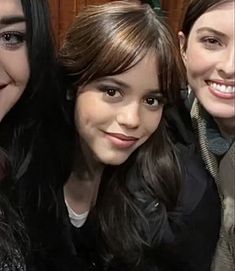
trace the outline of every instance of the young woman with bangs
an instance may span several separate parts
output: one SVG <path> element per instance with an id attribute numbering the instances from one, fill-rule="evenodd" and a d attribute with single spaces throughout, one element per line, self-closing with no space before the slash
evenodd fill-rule
<path id="1" fill-rule="evenodd" d="M 58 176 L 57 183 L 49 183 L 48 191 L 53 190 L 53 197 L 43 198 L 44 212 L 33 217 L 40 229 L 37 233 L 42 250 L 38 252 L 38 270 L 119 270 L 204 271 L 209 270 L 219 231 L 220 209 L 217 191 L 213 181 L 204 169 L 200 159 L 195 153 L 194 143 L 187 137 L 187 132 L 182 123 L 179 127 L 169 127 L 168 115 L 176 115 L 174 108 L 180 101 L 181 71 L 177 48 L 174 43 L 171 33 L 163 20 L 154 13 L 149 6 L 123 2 L 113 2 L 102 5 L 88 7 L 78 15 L 65 37 L 64 43 L 59 54 L 59 63 L 61 67 L 62 95 L 62 107 L 72 127 L 66 131 L 71 140 L 59 145 L 68 150 L 67 155 L 63 157 L 68 176 L 64 179 Z"/>

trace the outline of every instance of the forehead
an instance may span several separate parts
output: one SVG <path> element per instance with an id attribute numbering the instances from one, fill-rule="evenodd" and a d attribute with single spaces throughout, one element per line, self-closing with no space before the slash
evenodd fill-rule
<path id="1" fill-rule="evenodd" d="M 159 69 L 158 64 L 158 57 L 156 53 L 152 51 L 149 51 L 138 63 L 128 70 L 120 74 L 112 76 L 114 78 L 119 79 L 126 82 L 131 86 L 138 88 L 143 88 L 143 89 L 147 88 L 152 89 L 158 88 L 159 83 L 158 78 Z"/>
<path id="2" fill-rule="evenodd" d="M 13 16 L 18 15 L 23 16 L 23 11 L 22 7 L 21 2 L 20 0 L 0 0 L 0 18 L 15 15 Z"/>
<path id="3" fill-rule="evenodd" d="M 217 30 L 227 30 L 225 31 L 233 30 L 234 32 L 234 19 L 235 6 L 234 1 L 218 4 L 210 8 L 198 18 L 192 28 L 192 30 L 197 30 L 198 28 L 205 27 L 210 27 Z"/>

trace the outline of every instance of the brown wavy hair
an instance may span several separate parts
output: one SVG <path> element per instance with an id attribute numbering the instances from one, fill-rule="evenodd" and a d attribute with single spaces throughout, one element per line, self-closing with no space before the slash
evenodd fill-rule
<path id="1" fill-rule="evenodd" d="M 77 89 L 98 78 L 122 73 L 134 66 L 151 50 L 155 50 L 160 72 L 159 77 L 160 88 L 168 105 L 177 103 L 180 95 L 181 78 L 183 74 L 179 52 L 172 34 L 163 18 L 158 17 L 149 6 L 125 2 L 111 2 L 103 5 L 90 6 L 79 14 L 66 34 L 64 43 L 59 54 L 59 62 L 64 75 L 63 79 L 66 84 L 66 88 L 70 88 L 76 97 Z M 176 204 L 180 187 L 181 177 L 179 164 L 168 135 L 165 123 L 165 113 L 158 128 L 148 140 L 121 165 L 116 167 L 107 167 L 103 175 L 96 204 L 95 211 L 102 238 L 106 246 L 104 256 L 109 264 L 116 259 L 132 265 L 140 264 L 145 248 L 160 244 L 169 211 L 172 210 Z M 154 214 L 153 221 L 156 233 L 150 238 L 151 233 L 147 233 L 149 227 L 149 217 Z M 144 210 L 143 203 L 147 200 L 150 204 L 148 210 Z M 160 203 L 156 211 L 156 202 Z M 134 182 L 136 189 L 131 186 Z"/>

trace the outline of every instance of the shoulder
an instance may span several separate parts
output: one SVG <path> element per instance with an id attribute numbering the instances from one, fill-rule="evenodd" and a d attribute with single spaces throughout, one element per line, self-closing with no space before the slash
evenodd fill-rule
<path id="1" fill-rule="evenodd" d="M 215 210 L 220 210 L 219 197 L 217 188 L 213 179 L 209 173 L 206 169 L 201 157 L 199 153 L 195 152 L 195 149 L 191 149 L 180 146 L 178 146 L 178 150 L 179 162 L 181 167 L 182 173 L 182 184 L 181 191 L 179 197 L 179 204 L 181 207 L 184 214 L 190 214 L 203 203 L 209 206 L 201 212 L 209 211 L 209 208 L 213 206 L 210 205 L 214 205 Z"/>
<path id="2" fill-rule="evenodd" d="M 82 254 L 78 249 L 81 245 L 82 239 L 79 239 L 82 234 L 75 233 L 71 224 L 69 218 L 63 195 L 63 188 L 54 190 L 51 194 L 51 199 L 49 191 L 42 191 L 42 195 L 46 197 L 42 199 L 44 205 L 39 208 L 30 210 L 30 216 L 27 220 L 27 226 L 31 243 L 31 252 L 27 260 L 29 269 L 37 271 L 63 271 L 90 270 L 89 265 L 90 263 L 87 258 L 86 250 L 82 251 Z"/>
<path id="3" fill-rule="evenodd" d="M 161 249 L 160 254 L 162 258 L 169 257 L 172 259 L 172 264 L 177 267 L 173 270 L 202 271 L 209 271 L 219 234 L 220 224 L 220 202 L 216 186 L 214 181 L 204 168 L 200 158 L 195 154 L 191 154 L 187 153 L 181 161 L 183 174 L 183 179 L 181 191 L 179 195 L 178 202 L 175 208 L 168 212 L 168 227 L 164 235 L 164 236 L 168 237 L 170 232 L 172 239 L 164 239 L 160 247 Z"/>

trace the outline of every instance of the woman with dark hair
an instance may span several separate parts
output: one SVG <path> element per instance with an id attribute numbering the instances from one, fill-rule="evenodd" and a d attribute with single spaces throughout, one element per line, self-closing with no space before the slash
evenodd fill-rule
<path id="1" fill-rule="evenodd" d="M 0 156 L 0 270 L 25 270 L 24 256 L 28 246 L 28 241 L 22 221 L 21 214 L 27 215 L 23 202 L 27 202 L 27 186 L 33 184 L 34 179 L 26 178 L 21 182 L 27 172 L 35 146 L 36 139 L 44 132 L 43 121 L 49 118 L 50 114 L 49 109 L 53 107 L 54 100 L 52 90 L 55 92 L 57 88 L 55 77 L 55 60 L 53 48 L 52 33 L 50 27 L 50 21 L 47 1 L 43 0 L 0 0 L 0 145 L 1 149 Z"/>
<path id="2" fill-rule="evenodd" d="M 185 64 L 189 84 L 191 91 L 190 97 L 193 102 L 191 110 L 191 114 L 194 126 L 198 139 L 203 159 L 208 170 L 213 177 L 217 185 L 220 195 L 222 206 L 222 225 L 213 267 L 212 270 L 222 271 L 230 271 L 235 270 L 235 185 L 234 187 L 235 171 L 235 132 L 235 65 L 234 61 L 235 57 L 235 27 L 234 23 L 235 5 L 234 0 L 192 0 L 187 7 L 179 37 L 181 49 L 182 58 Z"/>
<path id="3" fill-rule="evenodd" d="M 1 146 L 6 148 L 10 156 L 14 173 L 19 177 L 23 175 L 27 167 L 30 154 L 30 149 L 37 129 L 45 114 L 48 113 L 48 109 L 54 101 L 52 89 L 55 83 L 55 62 L 54 51 L 47 4 L 45 0 L 34 1 L 22 0 L 13 0 L 9 1 L 2 1 L 0 10 L 3 15 L 1 27 L 1 46 L 5 53 L 2 57 L 2 69 L 13 73 L 12 83 L 2 71 L 1 76 L 1 113 L 0 117 L 1 121 L 1 130 L 0 132 Z M 5 95 L 9 87 L 14 87 L 14 82 L 16 82 L 16 87 L 20 86 L 19 92 L 12 98 Z M 6 10 L 12 8 L 13 4 L 19 6 L 18 9 L 13 10 L 11 14 L 7 17 Z M 25 55 L 20 55 L 18 59 L 14 59 L 15 54 L 19 52 Z M 23 43 L 23 49 L 18 45 Z M 17 10 L 21 10 L 21 14 L 19 15 Z M 19 77 L 13 80 L 15 75 Z M 10 21 L 13 16 L 13 22 Z M 3 22 L 6 18 L 6 23 Z"/>
<path id="4" fill-rule="evenodd" d="M 36 244 L 40 247 L 35 254 L 38 270 L 156 270 L 208 271 L 216 243 L 219 229 L 220 211 L 217 192 L 214 184 L 195 155 L 193 146 L 173 145 L 166 127 L 166 112 L 179 101 L 180 67 L 177 49 L 173 41 L 172 35 L 163 21 L 155 15 L 149 6 L 120 2 L 112 2 L 104 5 L 89 7 L 79 14 L 67 34 L 59 56 L 64 86 L 64 108 L 73 130 L 73 141 L 63 162 L 63 166 L 73 158 L 66 180 L 59 176 L 57 180 L 43 186 L 40 213 L 35 214 L 31 220 L 38 225 Z M 67 147 L 67 142 L 63 142 L 60 147 Z"/>

